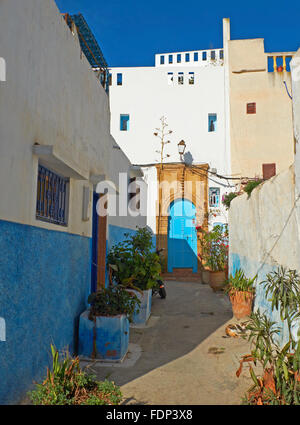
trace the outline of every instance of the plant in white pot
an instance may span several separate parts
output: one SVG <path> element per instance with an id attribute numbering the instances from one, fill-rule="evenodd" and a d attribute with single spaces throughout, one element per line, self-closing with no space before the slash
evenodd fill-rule
<path id="1" fill-rule="evenodd" d="M 139 310 L 134 312 L 133 319 L 133 324 L 146 324 L 151 312 L 152 290 L 156 285 L 157 281 L 161 279 L 161 266 L 159 257 L 154 250 L 152 243 L 152 233 L 146 228 L 140 228 L 132 235 L 125 235 L 128 237 L 124 241 L 112 247 L 108 255 L 108 265 L 111 270 L 111 278 L 113 283 L 127 287 L 127 290 L 135 294 L 141 303 Z"/>
<path id="2" fill-rule="evenodd" d="M 206 231 L 200 227 L 197 229 L 202 249 L 202 259 L 204 263 L 203 265 L 208 269 L 210 274 L 209 281 L 211 288 L 215 291 L 224 289 L 226 282 L 226 272 L 228 265 L 228 232 L 227 225 L 219 226 L 221 225 L 217 225 L 210 231 Z"/>

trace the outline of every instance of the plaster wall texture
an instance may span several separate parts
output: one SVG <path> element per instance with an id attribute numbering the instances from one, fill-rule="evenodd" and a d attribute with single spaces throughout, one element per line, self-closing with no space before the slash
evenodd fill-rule
<path id="1" fill-rule="evenodd" d="M 270 179 L 253 190 L 249 199 L 247 194 L 235 198 L 232 202 L 229 211 L 230 262 L 230 273 L 234 274 L 237 269 L 242 268 L 245 272 L 246 276 L 251 278 L 258 274 L 256 289 L 255 308 L 267 312 L 272 319 L 281 322 L 278 312 L 271 312 L 271 306 L 266 298 L 263 286 L 259 282 L 265 281 L 266 274 L 280 266 L 300 271 L 300 245 L 298 235 L 298 227 L 295 204 L 295 188 L 294 165 L 285 171 Z M 284 342 L 287 337 L 287 329 L 285 324 L 280 338 Z"/>
<path id="2" fill-rule="evenodd" d="M 299 146 L 300 142 L 300 49 L 299 49 L 291 62 L 292 76 L 292 82 L 293 104 L 293 119 L 294 127 L 295 149 L 296 153 L 295 154 L 295 194 L 296 200 L 300 195 L 300 150 Z M 297 219 L 299 230 L 300 228 L 300 207 L 298 202 L 297 204 L 296 212 L 297 214 Z M 298 238 L 300 238 L 300 231 L 298 234 Z"/>
<path id="3" fill-rule="evenodd" d="M 7 82 L 1 82 L 0 111 L 0 193 L 1 197 L 0 218 L 16 222 L 88 236 L 91 236 L 91 220 L 82 222 L 82 208 L 83 186 L 89 186 L 92 193 L 92 184 L 88 181 L 91 175 L 102 175 L 118 183 L 118 169 L 128 169 L 130 162 L 125 155 L 112 147 L 116 144 L 110 133 L 110 121 L 109 100 L 104 90 L 94 74 L 85 56 L 81 53 L 78 40 L 70 31 L 52 0 L 29 0 L 25 3 L 21 0 L 12 0 L 0 3 L 1 28 L 0 26 L 1 56 L 5 58 L 7 67 Z M 54 146 L 58 156 L 67 164 L 79 171 L 85 180 L 70 179 L 70 199 L 68 228 L 64 228 L 36 220 L 35 216 L 38 156 L 32 154 L 32 147 L 35 143 Z M 10 29 L 12 18 L 17 31 L 12 33 Z M 91 195 L 89 208 L 91 213 Z"/>
<path id="4" fill-rule="evenodd" d="M 262 176 L 262 163 L 276 163 L 276 172 L 278 173 L 289 167 L 294 162 L 294 146 L 292 112 L 292 102 L 287 93 L 284 84 L 284 80 L 291 93 L 291 73 L 286 71 L 282 72 L 268 72 L 268 57 L 264 50 L 264 39 L 253 39 L 249 40 L 228 40 L 229 70 L 230 96 L 230 127 L 231 149 L 231 170 L 233 175 L 247 177 Z M 246 114 L 246 104 L 256 102 L 256 114 Z"/>
<path id="5" fill-rule="evenodd" d="M 0 84 L 0 248 L 2 255 L 0 266 L 0 404 L 16 403 L 35 382 L 45 377 L 46 367 L 50 365 L 50 343 L 54 343 L 58 349 L 69 349 L 71 353 L 76 352 L 79 315 L 86 309 L 86 301 L 91 288 L 92 226 L 92 194 L 94 187 L 94 176 L 103 176 L 118 184 L 119 171 L 128 173 L 131 164 L 124 153 L 112 146 L 117 144 L 110 134 L 110 115 L 108 98 L 85 57 L 81 54 L 78 40 L 73 36 L 52 0 L 12 0 L 0 2 L 0 56 L 6 59 L 8 79 Z M 64 170 L 74 170 L 82 177 L 70 178 L 69 222 L 65 227 L 39 221 L 35 219 L 38 163 L 40 158 L 33 153 L 33 144 L 52 147 Z M 119 217 L 109 219 L 109 223 L 135 229 L 136 223 L 145 224 L 145 218 Z M 89 218 L 86 222 L 82 218 L 84 185 L 90 187 Z M 12 22 L 17 31 L 11 31 Z"/>

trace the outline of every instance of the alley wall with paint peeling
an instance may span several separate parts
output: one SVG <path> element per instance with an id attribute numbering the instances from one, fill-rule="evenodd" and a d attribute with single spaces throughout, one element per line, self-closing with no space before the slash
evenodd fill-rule
<path id="1" fill-rule="evenodd" d="M 247 277 L 251 278 L 258 274 L 254 309 L 267 313 L 276 323 L 281 323 L 279 313 L 271 310 L 271 304 L 266 298 L 263 286 L 260 282 L 264 281 L 268 273 L 275 270 L 280 266 L 300 272 L 300 233 L 299 208 L 300 204 L 299 191 L 299 143 L 300 111 L 299 107 L 300 95 L 300 85 L 296 69 L 292 64 L 299 66 L 300 49 L 291 64 L 293 84 L 293 98 L 294 126 L 296 149 L 295 162 L 289 168 L 260 185 L 253 190 L 250 197 L 246 194 L 239 196 L 232 201 L 229 211 L 229 232 L 230 242 L 229 265 L 230 273 L 234 274 L 238 268 L 243 269 Z M 283 344 L 288 338 L 287 325 L 283 323 L 283 329 L 280 335 L 280 339 Z M 293 331 L 296 335 L 297 325 Z"/>
<path id="2" fill-rule="evenodd" d="M 229 266 L 230 273 L 235 274 L 236 270 L 243 269 L 247 277 L 251 278 L 258 274 L 254 308 L 267 313 L 275 322 L 281 322 L 278 312 L 271 312 L 271 305 L 266 298 L 263 286 L 260 282 L 264 281 L 268 273 L 275 270 L 280 266 L 300 271 L 300 245 L 298 235 L 298 226 L 295 205 L 295 190 L 294 167 L 290 168 L 262 184 L 253 190 L 249 199 L 247 194 L 239 196 L 232 201 L 229 212 L 229 231 L 230 243 Z M 284 343 L 288 335 L 285 325 L 280 337 Z"/>

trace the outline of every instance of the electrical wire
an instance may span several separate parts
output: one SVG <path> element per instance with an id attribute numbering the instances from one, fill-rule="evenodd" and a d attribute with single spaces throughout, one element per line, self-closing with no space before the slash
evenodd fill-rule
<path id="1" fill-rule="evenodd" d="M 284 85 L 285 85 L 286 91 L 290 99 L 292 100 L 293 98 L 290 94 L 287 86 L 286 81 L 283 81 Z"/>

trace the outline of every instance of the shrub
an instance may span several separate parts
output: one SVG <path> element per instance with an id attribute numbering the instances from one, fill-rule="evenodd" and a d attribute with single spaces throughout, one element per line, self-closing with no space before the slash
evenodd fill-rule
<path id="1" fill-rule="evenodd" d="M 88 302 L 91 306 L 89 317 L 90 320 L 92 320 L 97 316 L 115 316 L 121 314 L 126 314 L 131 322 L 132 321 L 132 317 L 137 305 L 140 306 L 140 301 L 134 294 L 127 291 L 120 285 L 115 286 L 107 288 L 103 288 L 96 292 L 89 295 Z"/>
<path id="2" fill-rule="evenodd" d="M 200 239 L 200 243 L 202 247 L 202 260 L 204 260 L 204 266 L 209 267 L 211 271 L 223 271 L 227 267 L 228 261 L 228 235 L 227 224 L 224 231 L 223 226 L 217 225 L 212 230 L 207 232 L 199 226 L 197 230 L 201 235 Z"/>
<path id="3" fill-rule="evenodd" d="M 245 185 L 244 190 L 248 195 L 249 198 L 250 196 L 252 191 L 259 185 L 264 181 L 260 179 L 255 179 L 257 180 L 250 181 Z"/>
<path id="4" fill-rule="evenodd" d="M 66 353 L 61 361 L 59 359 L 59 354 L 53 345 L 51 345 L 52 359 L 52 373 L 47 367 L 47 377 L 42 384 L 36 384 L 36 389 L 30 392 L 29 396 L 34 405 L 119 405 L 122 399 L 122 395 L 119 387 L 112 382 L 107 380 L 103 382 L 96 381 L 94 376 L 88 375 L 80 369 L 79 362 L 79 358 L 72 358 Z"/>
<path id="5" fill-rule="evenodd" d="M 240 362 L 240 368 L 236 373 L 239 378 L 242 369 L 243 363 L 247 362 L 260 363 L 263 369 L 263 376 L 257 376 L 250 365 L 250 374 L 254 384 L 248 391 L 243 400 L 245 404 L 260 405 L 264 404 L 275 405 L 300 405 L 300 342 L 298 337 L 295 342 L 292 332 L 292 327 L 295 320 L 299 318 L 300 302 L 300 287 L 299 289 L 300 278 L 295 270 L 287 270 L 281 267 L 275 271 L 268 274 L 266 281 L 262 282 L 266 290 L 266 297 L 271 293 L 271 303 L 272 311 L 276 308 L 279 312 L 282 320 L 287 320 L 289 335 L 289 340 L 282 348 L 279 344 L 276 337 L 280 333 L 281 329 L 264 314 L 259 311 L 251 315 L 251 319 L 247 326 L 249 333 L 248 339 L 255 346 L 250 355 L 243 356 Z"/>
<path id="6" fill-rule="evenodd" d="M 153 288 L 156 284 L 157 280 L 161 280 L 161 266 L 160 259 L 156 252 L 153 251 L 152 240 L 152 233 L 146 228 L 139 228 L 135 235 L 130 236 L 126 234 L 127 238 L 122 242 L 112 247 L 112 248 L 108 255 L 108 267 L 110 267 L 112 271 L 112 280 L 116 283 L 134 289 L 138 289 L 145 290 Z"/>
<path id="7" fill-rule="evenodd" d="M 238 196 L 238 193 L 236 192 L 231 192 L 228 194 L 223 195 L 222 202 L 223 204 L 226 208 L 228 210 L 230 206 L 231 201 Z"/>

